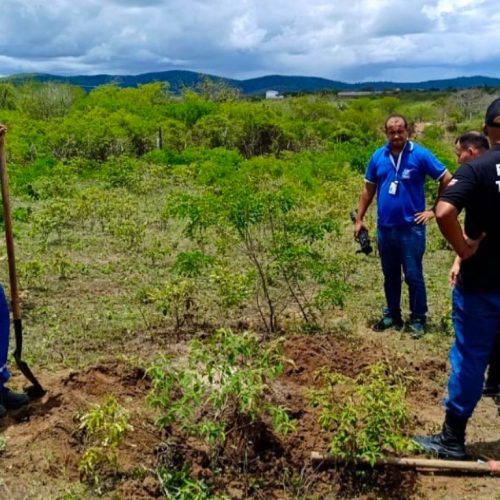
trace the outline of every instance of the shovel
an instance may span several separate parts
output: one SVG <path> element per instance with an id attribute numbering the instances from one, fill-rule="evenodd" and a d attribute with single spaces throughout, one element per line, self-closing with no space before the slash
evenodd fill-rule
<path id="1" fill-rule="evenodd" d="M 9 198 L 9 192 L 4 143 L 5 133 L 0 133 L 0 179 L 2 196 L 4 220 L 5 231 L 8 260 L 11 298 L 11 303 L 16 346 L 13 355 L 19 369 L 22 373 L 32 384 L 26 391 L 29 397 L 33 399 L 42 397 L 46 392 L 32 372 L 28 365 L 22 358 L 23 330 L 20 309 L 16 271 L 14 246 L 12 226 L 12 221 Z"/>

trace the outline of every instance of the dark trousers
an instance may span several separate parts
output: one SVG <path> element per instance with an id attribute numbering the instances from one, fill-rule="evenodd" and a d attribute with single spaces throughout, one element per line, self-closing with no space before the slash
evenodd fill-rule
<path id="1" fill-rule="evenodd" d="M 10 378 L 10 374 L 7 368 L 7 362 L 9 341 L 10 325 L 10 314 L 7 301 L 3 287 L 0 284 L 0 390 L 6 381 Z"/>
<path id="2" fill-rule="evenodd" d="M 401 312 L 402 272 L 409 291 L 409 298 L 411 315 L 412 319 L 425 319 L 427 311 L 427 301 L 425 284 L 423 274 L 423 256 L 425 251 L 426 233 L 424 224 L 391 228 L 379 227 L 377 232 L 378 244 L 384 278 L 384 288 L 387 305 L 386 313 L 394 318 L 401 318 Z"/>
<path id="3" fill-rule="evenodd" d="M 493 385 L 500 385 L 500 330 L 497 334 L 495 344 L 491 355 L 489 360 L 489 364 L 487 374 L 487 383 Z"/>

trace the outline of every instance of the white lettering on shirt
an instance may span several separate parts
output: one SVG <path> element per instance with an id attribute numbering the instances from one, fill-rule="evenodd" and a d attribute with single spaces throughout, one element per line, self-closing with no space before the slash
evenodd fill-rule
<path id="1" fill-rule="evenodd" d="M 499 176 L 500 178 L 500 164 L 496 164 L 497 176 Z"/>
<path id="2" fill-rule="evenodd" d="M 496 181 L 497 187 L 498 185 L 499 193 L 500 191 L 500 181 Z"/>

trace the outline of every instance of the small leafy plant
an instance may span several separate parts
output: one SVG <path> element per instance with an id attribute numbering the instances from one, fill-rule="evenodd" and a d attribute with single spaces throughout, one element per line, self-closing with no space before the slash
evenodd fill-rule
<path id="1" fill-rule="evenodd" d="M 322 384 L 321 388 L 310 392 L 312 404 L 320 408 L 319 419 L 320 425 L 332 434 L 329 451 L 333 457 L 347 461 L 366 460 L 372 465 L 386 452 L 395 453 L 414 451 L 417 447 L 404 431 L 408 427 L 410 420 L 409 411 L 405 402 L 407 380 L 401 371 L 393 369 L 382 362 L 370 366 L 356 378 L 350 378 L 337 373 L 333 373 L 323 370 L 317 374 Z"/>
<path id="2" fill-rule="evenodd" d="M 129 422 L 131 416 L 118 402 L 114 396 L 110 396 L 101 404 L 96 406 L 91 410 L 78 417 L 79 424 L 78 428 L 84 435 L 85 450 L 79 464 L 79 469 L 84 477 L 98 487 L 101 481 L 101 474 L 110 469 L 116 471 L 118 467 L 118 450 L 126 436 L 133 429 Z"/>
<path id="3" fill-rule="evenodd" d="M 237 334 L 227 329 L 219 329 L 206 343 L 195 340 L 190 341 L 187 366 L 177 367 L 166 357 L 159 358 L 148 371 L 154 385 L 149 398 L 150 403 L 161 410 L 159 425 L 165 429 L 176 423 L 188 434 L 203 438 L 207 443 L 214 457 L 229 448 L 239 456 L 250 451 L 265 434 L 265 419 L 269 420 L 273 429 L 280 434 L 294 430 L 294 425 L 284 408 L 272 402 L 269 381 L 283 373 L 285 362 L 282 352 L 282 340 L 276 340 L 266 345 L 252 332 Z"/>
<path id="4" fill-rule="evenodd" d="M 190 474 L 189 470 L 185 467 L 179 470 L 171 470 L 165 467 L 158 467 L 157 474 L 162 491 L 166 498 L 176 500 L 204 500 L 211 497 L 208 485 L 202 481 L 193 479 Z"/>

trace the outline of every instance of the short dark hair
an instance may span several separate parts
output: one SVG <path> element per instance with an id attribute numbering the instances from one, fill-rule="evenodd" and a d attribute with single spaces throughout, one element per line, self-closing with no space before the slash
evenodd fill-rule
<path id="1" fill-rule="evenodd" d="M 455 144 L 456 144 L 463 148 L 473 147 L 479 150 L 489 150 L 489 143 L 487 137 L 483 134 L 479 132 L 475 131 L 470 131 L 463 134 L 456 139 Z"/>
<path id="2" fill-rule="evenodd" d="M 387 129 L 387 123 L 392 119 L 397 119 L 395 118 L 402 120 L 406 129 L 410 128 L 407 120 L 406 117 L 400 114 L 393 114 L 386 118 L 384 125 L 384 128 Z"/>
<path id="3" fill-rule="evenodd" d="M 500 98 L 497 98 L 488 106 L 485 117 L 485 124 L 489 127 L 500 128 Z"/>

